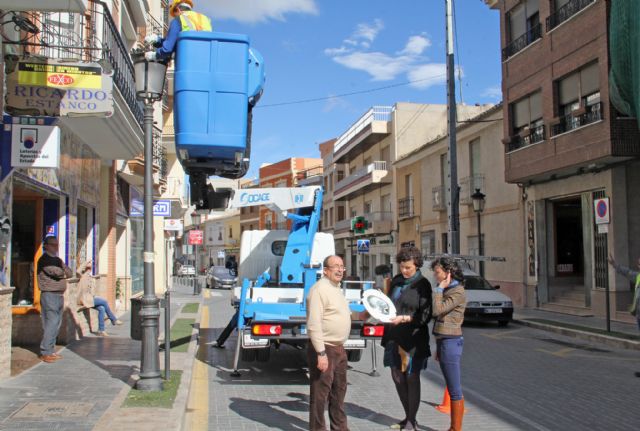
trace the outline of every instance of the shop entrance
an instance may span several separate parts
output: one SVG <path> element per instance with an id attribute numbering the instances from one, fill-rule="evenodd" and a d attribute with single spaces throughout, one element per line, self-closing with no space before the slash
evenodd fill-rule
<path id="1" fill-rule="evenodd" d="M 580 197 L 553 202 L 554 213 L 555 239 L 555 275 L 559 278 L 574 278 L 579 279 L 581 283 L 584 275 L 583 231 L 582 222 L 582 207 Z"/>
<path id="2" fill-rule="evenodd" d="M 550 301 L 561 305 L 581 308 L 586 306 L 584 246 L 583 211 L 582 198 L 579 196 L 571 198 L 553 201 L 551 203 L 553 227 L 553 237 L 549 245 L 549 291 Z"/>
<path id="3" fill-rule="evenodd" d="M 11 261 L 11 283 L 15 288 L 12 299 L 12 314 L 27 314 L 39 309 L 39 292 L 34 282 L 34 259 L 43 239 L 47 235 L 59 236 L 59 222 L 60 197 L 38 192 L 36 187 L 29 184 L 14 180 L 13 195 Z"/>
<path id="4" fill-rule="evenodd" d="M 38 241 L 36 237 L 36 223 L 39 205 L 37 199 L 30 198 L 14 199 L 12 215 L 12 227 L 13 225 L 11 252 L 11 285 L 15 287 L 12 299 L 12 305 L 17 306 L 32 306 L 34 302 L 33 279 L 33 263 Z"/>

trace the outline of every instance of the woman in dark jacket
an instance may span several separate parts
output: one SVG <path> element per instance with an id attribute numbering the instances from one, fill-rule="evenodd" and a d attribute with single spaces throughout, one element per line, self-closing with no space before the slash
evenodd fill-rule
<path id="1" fill-rule="evenodd" d="M 390 427 L 394 429 L 412 430 L 417 429 L 416 415 L 420 404 L 420 371 L 426 368 L 428 358 L 430 354 L 428 324 L 431 317 L 431 309 L 432 301 L 431 286 L 427 279 L 423 277 L 419 270 L 423 263 L 422 255 L 419 249 L 415 247 L 407 247 L 400 250 L 396 258 L 401 273 L 393 278 L 389 294 L 396 308 L 396 316 L 390 323 L 386 324 L 382 344 L 385 349 L 384 360 L 384 365 L 391 367 L 392 376 L 396 389 L 405 412 L 405 419 Z"/>

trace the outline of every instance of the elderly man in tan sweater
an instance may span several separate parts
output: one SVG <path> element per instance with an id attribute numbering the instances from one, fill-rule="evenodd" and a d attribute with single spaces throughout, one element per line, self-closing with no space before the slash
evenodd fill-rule
<path id="1" fill-rule="evenodd" d="M 347 386 L 347 355 L 343 345 L 348 338 L 351 327 L 351 316 L 348 304 L 340 288 L 340 284 L 345 270 L 342 259 L 338 256 L 328 256 L 323 263 L 323 277 L 312 286 L 307 297 L 307 327 L 310 340 L 308 351 L 308 361 L 310 377 L 310 417 L 309 421 L 310 431 L 325 430 L 324 408 L 328 404 L 331 430 L 348 431 L 346 415 L 344 411 L 344 402 Z"/>

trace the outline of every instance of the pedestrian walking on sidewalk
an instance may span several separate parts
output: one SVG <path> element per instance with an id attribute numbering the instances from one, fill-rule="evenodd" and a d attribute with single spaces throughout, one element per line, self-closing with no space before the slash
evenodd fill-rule
<path id="1" fill-rule="evenodd" d="M 92 283 L 91 274 L 92 262 L 87 260 L 81 267 L 79 271 L 80 277 L 78 284 L 78 305 L 85 308 L 95 308 L 98 312 L 98 330 L 96 335 L 101 336 L 109 336 L 105 330 L 105 316 L 111 321 L 112 325 L 122 325 L 122 323 L 115 315 L 112 311 L 106 299 L 94 295 L 92 291 Z"/>
<path id="2" fill-rule="evenodd" d="M 344 403 L 347 387 L 347 354 L 343 346 L 348 338 L 351 328 L 351 314 L 347 301 L 340 288 L 345 269 L 342 258 L 334 255 L 326 257 L 323 263 L 323 277 L 312 286 L 307 297 L 307 329 L 310 341 L 308 347 L 308 363 L 310 378 L 310 402 L 309 427 L 311 431 L 325 430 L 324 406 L 328 405 L 331 430 L 348 431 L 347 418 L 344 409 Z"/>
<path id="3" fill-rule="evenodd" d="M 439 362 L 451 398 L 451 420 L 450 431 L 461 431 L 464 412 L 464 400 L 462 391 L 460 366 L 463 347 L 462 326 L 466 304 L 466 297 L 463 282 L 463 272 L 453 259 L 447 258 L 440 258 L 432 262 L 431 267 L 438 285 L 433 291 L 433 314 L 436 319 L 434 325 L 433 332 L 436 338 L 437 352 L 436 358 Z"/>
<path id="4" fill-rule="evenodd" d="M 55 351 L 55 343 L 61 325 L 64 305 L 64 293 L 67 287 L 66 279 L 73 277 L 73 272 L 58 256 L 58 239 L 53 236 L 48 236 L 44 239 L 43 246 L 44 252 L 37 262 L 37 277 L 39 288 L 41 292 L 40 298 L 42 325 L 43 323 L 43 335 L 40 347 L 40 357 L 43 362 L 50 363 L 62 358 Z"/>
<path id="5" fill-rule="evenodd" d="M 400 250 L 396 258 L 401 273 L 392 278 L 389 295 L 395 306 L 397 315 L 390 323 L 386 324 L 381 344 L 385 349 L 383 365 L 390 367 L 392 378 L 405 413 L 404 419 L 398 423 L 391 426 L 392 429 L 411 430 L 418 430 L 416 418 L 421 400 L 421 391 L 420 372 L 427 367 L 428 357 L 430 356 L 428 323 L 431 318 L 432 295 L 430 282 L 419 272 L 423 264 L 422 252 L 417 247 L 405 247 Z"/>

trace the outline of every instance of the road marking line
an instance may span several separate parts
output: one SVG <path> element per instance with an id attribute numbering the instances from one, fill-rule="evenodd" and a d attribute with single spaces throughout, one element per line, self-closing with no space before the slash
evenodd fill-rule
<path id="1" fill-rule="evenodd" d="M 209 408 L 209 394 L 208 365 L 207 360 L 208 346 L 205 344 L 200 344 L 196 353 L 196 357 L 194 364 L 189 398 L 187 406 L 186 429 L 195 431 L 202 430 L 208 430 Z M 209 328 L 209 306 L 203 305 L 200 323 L 200 330 Z"/>
<path id="2" fill-rule="evenodd" d="M 517 333 L 523 330 L 520 329 L 516 329 L 518 330 L 514 330 L 496 333 L 491 334 L 483 333 L 479 334 L 486 337 L 497 340 L 508 339 L 523 339 L 523 337 L 517 336 L 512 336 L 511 334 Z"/>
<path id="3" fill-rule="evenodd" d="M 612 356 L 605 357 L 604 355 L 587 354 L 583 354 L 577 353 L 572 356 L 574 357 L 578 357 L 594 359 L 598 359 L 600 360 L 605 359 L 608 361 L 614 360 L 621 361 L 626 361 L 637 362 L 637 358 L 628 358 Z"/>
<path id="4" fill-rule="evenodd" d="M 563 358 L 567 358 L 571 352 L 573 352 L 577 349 L 571 348 L 565 348 L 555 351 L 548 350 L 539 348 L 538 348 L 534 350 Z"/>
<path id="5" fill-rule="evenodd" d="M 211 296 L 209 291 L 207 290 L 205 290 L 204 293 L 204 297 L 205 299 L 209 299 L 210 297 Z"/>

